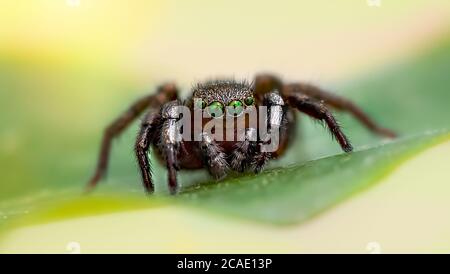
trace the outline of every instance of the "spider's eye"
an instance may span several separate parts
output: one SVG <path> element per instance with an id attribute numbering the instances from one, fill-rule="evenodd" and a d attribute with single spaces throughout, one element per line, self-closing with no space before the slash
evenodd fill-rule
<path id="1" fill-rule="evenodd" d="M 222 116 L 224 112 L 224 105 L 216 100 L 209 105 L 208 110 L 209 114 L 214 118 L 217 118 Z"/>
<path id="2" fill-rule="evenodd" d="M 235 100 L 231 102 L 228 104 L 227 112 L 228 110 L 229 115 L 236 117 L 240 115 L 243 112 L 244 108 L 243 104 L 242 102 L 238 100 Z"/>
<path id="3" fill-rule="evenodd" d="M 246 97 L 244 101 L 245 105 L 249 106 L 253 105 L 255 100 L 254 101 L 254 97 Z"/>

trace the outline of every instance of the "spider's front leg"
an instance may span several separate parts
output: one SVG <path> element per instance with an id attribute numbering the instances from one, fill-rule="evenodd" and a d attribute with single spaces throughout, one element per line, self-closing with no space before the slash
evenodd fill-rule
<path id="1" fill-rule="evenodd" d="M 273 153 L 278 150 L 280 139 L 280 132 L 282 127 L 286 126 L 286 120 L 285 103 L 281 95 L 276 92 L 271 92 L 264 95 L 263 105 L 267 107 L 267 115 L 265 118 L 266 128 L 266 132 L 262 134 L 260 133 L 260 141 L 258 149 L 258 152 L 254 155 L 252 163 L 255 172 L 260 173 L 268 161 L 272 158 Z"/>
<path id="2" fill-rule="evenodd" d="M 161 130 L 160 141 L 158 145 L 165 159 L 168 173 L 168 182 L 169 190 L 172 195 L 176 193 L 178 189 L 177 176 L 177 171 L 179 170 L 178 155 L 179 149 L 181 145 L 182 139 L 180 127 L 176 122 L 181 118 L 180 114 L 181 115 L 179 107 L 181 106 L 179 101 L 175 100 L 168 103 L 163 106 L 161 110 Z"/>

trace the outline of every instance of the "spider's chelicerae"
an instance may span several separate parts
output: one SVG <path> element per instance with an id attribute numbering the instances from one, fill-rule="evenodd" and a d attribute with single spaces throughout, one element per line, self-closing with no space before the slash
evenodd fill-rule
<path id="1" fill-rule="evenodd" d="M 145 111 L 147 112 L 143 119 L 135 145 L 135 151 L 145 189 L 149 194 L 154 191 L 151 168 L 147 152 L 151 146 L 167 167 L 169 189 L 173 195 L 178 190 L 177 171 L 181 169 L 197 169 L 206 168 L 215 179 L 222 179 L 229 171 L 240 172 L 251 171 L 260 172 L 268 161 L 279 157 L 285 152 L 294 137 L 296 124 L 295 109 L 323 123 L 345 152 L 352 152 L 352 146 L 330 110 L 331 108 L 349 112 L 371 131 L 386 137 L 395 137 L 395 133 L 378 125 L 356 105 L 349 100 L 322 90 L 316 86 L 300 83 L 284 84 L 277 77 L 270 75 L 259 75 L 252 84 L 230 80 L 218 80 L 199 84 L 193 87 L 191 96 L 182 103 L 178 97 L 178 91 L 174 84 L 161 85 L 155 94 L 140 99 L 105 130 L 97 168 L 87 188 L 92 189 L 106 173 L 112 140 Z M 210 110 L 210 117 L 202 117 L 202 125 L 213 119 L 224 119 L 229 115 L 222 115 L 232 109 L 234 115 L 251 106 L 256 108 L 259 117 L 262 109 L 266 112 L 263 120 L 269 133 L 277 130 L 279 138 L 276 150 L 268 151 L 261 149 L 268 141 L 257 128 L 245 127 L 243 139 L 219 140 L 207 132 L 200 131 L 200 137 L 186 140 L 173 137 L 177 128 L 176 122 L 181 118 L 180 113 L 176 110 L 178 106 L 184 106 L 193 111 L 199 103 L 201 109 Z M 264 105 L 266 108 L 257 108 Z M 223 123 L 226 128 L 228 123 Z"/>

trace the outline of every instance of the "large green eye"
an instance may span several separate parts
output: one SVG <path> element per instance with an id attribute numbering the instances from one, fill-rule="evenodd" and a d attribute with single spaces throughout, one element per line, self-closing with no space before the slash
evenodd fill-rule
<path id="1" fill-rule="evenodd" d="M 253 105 L 255 100 L 254 101 L 254 97 L 246 97 L 244 101 L 245 105 L 249 106 Z"/>
<path id="2" fill-rule="evenodd" d="M 212 117 L 217 118 L 222 116 L 224 112 L 224 108 L 223 104 L 217 101 L 214 101 L 209 105 L 208 110 L 209 113 Z"/>
<path id="3" fill-rule="evenodd" d="M 244 106 L 242 102 L 237 100 L 234 100 L 228 104 L 228 108 L 227 109 L 228 113 L 232 116 L 238 116 L 243 112 L 244 108 Z"/>

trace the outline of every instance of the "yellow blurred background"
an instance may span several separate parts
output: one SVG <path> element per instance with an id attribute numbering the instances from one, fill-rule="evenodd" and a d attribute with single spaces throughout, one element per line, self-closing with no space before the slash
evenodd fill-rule
<path id="1" fill-rule="evenodd" d="M 360 71 L 428 45 L 436 38 L 448 32 L 450 17 L 450 4 L 446 0 L 384 1 L 380 0 L 308 1 L 211 1 L 203 0 L 181 1 L 134 0 L 126 2 L 115 0 L 18 0 L 2 0 L 0 12 L 1 23 L 0 48 L 3 58 L 14 58 L 56 65 L 81 64 L 90 66 L 114 68 L 128 76 L 153 84 L 154 80 L 178 80 L 185 85 L 197 79 L 219 75 L 234 75 L 238 77 L 251 77 L 256 72 L 263 70 L 273 71 L 294 79 L 329 81 L 343 75 Z M 379 6 L 369 4 L 379 2 Z"/>

